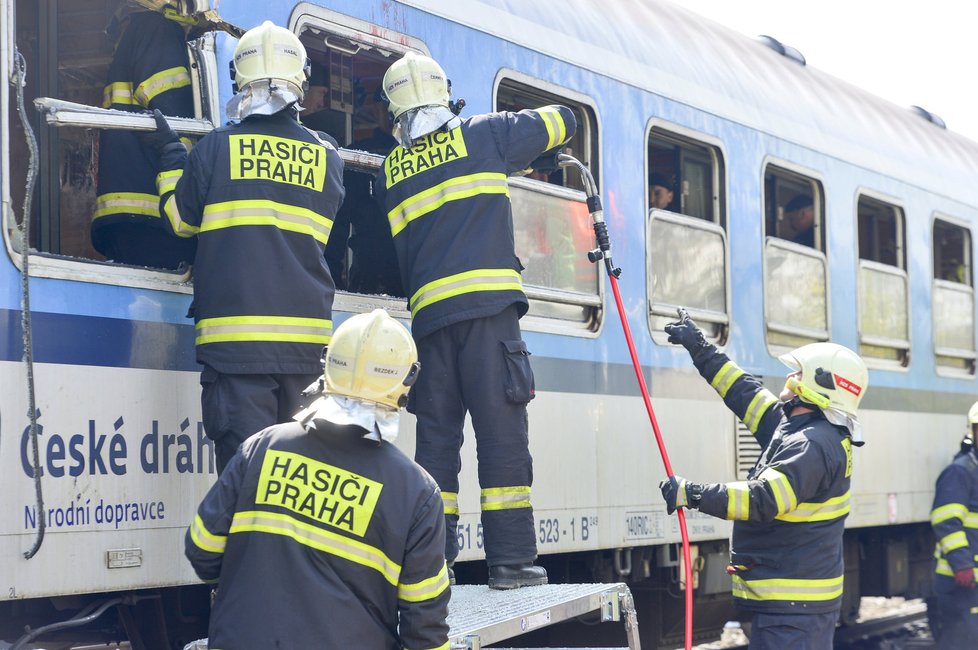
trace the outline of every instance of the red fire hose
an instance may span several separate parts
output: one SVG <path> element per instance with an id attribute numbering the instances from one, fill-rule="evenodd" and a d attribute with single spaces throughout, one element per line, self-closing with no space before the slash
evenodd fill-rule
<path id="1" fill-rule="evenodd" d="M 651 424 L 662 461 L 668 477 L 672 478 L 674 474 L 655 414 L 633 340 L 622 300 L 618 283 L 621 269 L 614 266 L 611 256 L 611 246 L 596 185 L 590 172 L 580 161 L 566 154 L 560 154 L 556 157 L 560 167 L 574 166 L 579 171 L 584 181 L 589 213 L 594 223 L 594 229 L 598 248 L 589 252 L 588 257 L 592 263 L 604 260 L 633 367 Z M 691 650 L 693 635 L 693 585 L 689 538 L 684 510 L 679 507 L 676 511 L 680 527 L 685 575 L 685 650 Z"/>

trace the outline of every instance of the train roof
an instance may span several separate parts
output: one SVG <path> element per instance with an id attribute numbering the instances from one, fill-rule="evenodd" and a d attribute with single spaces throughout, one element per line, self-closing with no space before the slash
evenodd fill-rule
<path id="1" fill-rule="evenodd" d="M 408 4 L 628 84 L 699 109 L 974 206 L 978 204 L 974 181 L 978 172 L 978 143 L 934 124 L 914 112 L 777 52 L 763 43 L 704 18 L 676 4 L 654 0 L 564 0 L 558 3 L 517 0 L 400 0 Z"/>

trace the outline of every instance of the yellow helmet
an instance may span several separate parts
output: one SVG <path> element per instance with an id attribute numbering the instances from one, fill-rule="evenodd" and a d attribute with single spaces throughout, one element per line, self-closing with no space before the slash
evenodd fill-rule
<path id="1" fill-rule="evenodd" d="M 441 106 L 449 109 L 450 83 L 444 71 L 438 63 L 429 57 L 412 52 L 408 52 L 400 59 L 392 64 L 384 75 L 382 86 L 385 99 L 389 102 L 389 109 L 395 120 L 408 110 L 428 106 Z"/>
<path id="2" fill-rule="evenodd" d="M 325 371 L 326 393 L 377 403 L 395 409 L 405 406 L 410 388 L 416 381 L 420 366 L 414 341 L 407 329 L 383 310 L 377 309 L 369 313 L 355 315 L 344 322 L 334 332 L 326 352 Z"/>
<path id="3" fill-rule="evenodd" d="M 868 384 L 868 370 L 862 359 L 848 348 L 834 343 L 821 342 L 805 345 L 781 356 L 779 360 L 794 371 L 801 371 L 800 377 L 789 377 L 785 385 L 803 401 L 822 409 L 835 408 L 854 416 Z"/>
<path id="4" fill-rule="evenodd" d="M 231 71 L 235 92 L 239 92 L 253 82 L 261 80 L 277 81 L 286 84 L 297 96 L 301 102 L 308 85 L 310 67 L 304 46 L 294 33 L 269 21 L 265 21 L 259 26 L 248 30 L 240 39 L 235 49 L 231 64 Z"/>

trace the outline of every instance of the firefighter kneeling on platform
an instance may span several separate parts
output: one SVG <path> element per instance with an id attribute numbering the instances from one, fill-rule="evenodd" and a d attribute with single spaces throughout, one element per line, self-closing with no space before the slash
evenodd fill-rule
<path id="1" fill-rule="evenodd" d="M 749 646 L 753 650 L 830 650 L 841 607 L 844 575 L 843 554 L 844 523 L 849 511 L 852 447 L 863 445 L 856 411 L 868 385 L 868 368 L 858 355 L 843 346 L 826 342 L 803 346 L 779 357 L 792 370 L 779 397 L 766 389 L 758 378 L 746 373 L 708 341 L 682 309 L 679 321 L 665 326 L 671 342 L 685 346 L 699 372 L 752 433 L 764 451 L 744 482 L 697 484 L 676 476 L 659 484 L 670 515 L 679 507 L 694 508 L 712 516 L 734 521 L 728 572 L 732 575 L 735 605 L 753 613 Z"/>
<path id="2" fill-rule="evenodd" d="M 408 330 L 381 310 L 351 317 L 336 329 L 326 355 L 325 394 L 289 423 L 272 426 L 246 439 L 202 502 L 186 536 L 186 555 L 202 580 L 218 582 L 209 625 L 209 647 L 227 649 L 307 648 L 448 649 L 449 580 L 443 550 L 445 530 L 440 490 L 427 473 L 391 444 L 398 434 L 399 411 L 420 371 L 416 349 Z"/>
<path id="3" fill-rule="evenodd" d="M 931 525 L 937 542 L 935 552 L 934 600 L 928 604 L 932 630 L 938 648 L 945 650 L 962 650 L 974 648 L 978 642 L 978 590 L 976 586 L 978 551 L 978 453 L 974 440 L 978 432 L 978 401 L 969 409 L 968 418 L 970 429 L 953 461 L 941 473 L 935 486 L 935 497 L 931 514 Z"/>

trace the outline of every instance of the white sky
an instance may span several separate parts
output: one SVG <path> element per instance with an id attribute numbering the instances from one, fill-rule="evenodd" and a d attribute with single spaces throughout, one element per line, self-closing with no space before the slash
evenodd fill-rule
<path id="1" fill-rule="evenodd" d="M 949 128 L 978 142 L 978 46 L 972 45 L 978 25 L 978 3 L 973 0 L 781 0 L 672 0 L 692 11 L 750 36 L 767 34 L 801 51 L 809 65 L 858 86 L 902 106 L 918 105 L 943 118 Z"/>

